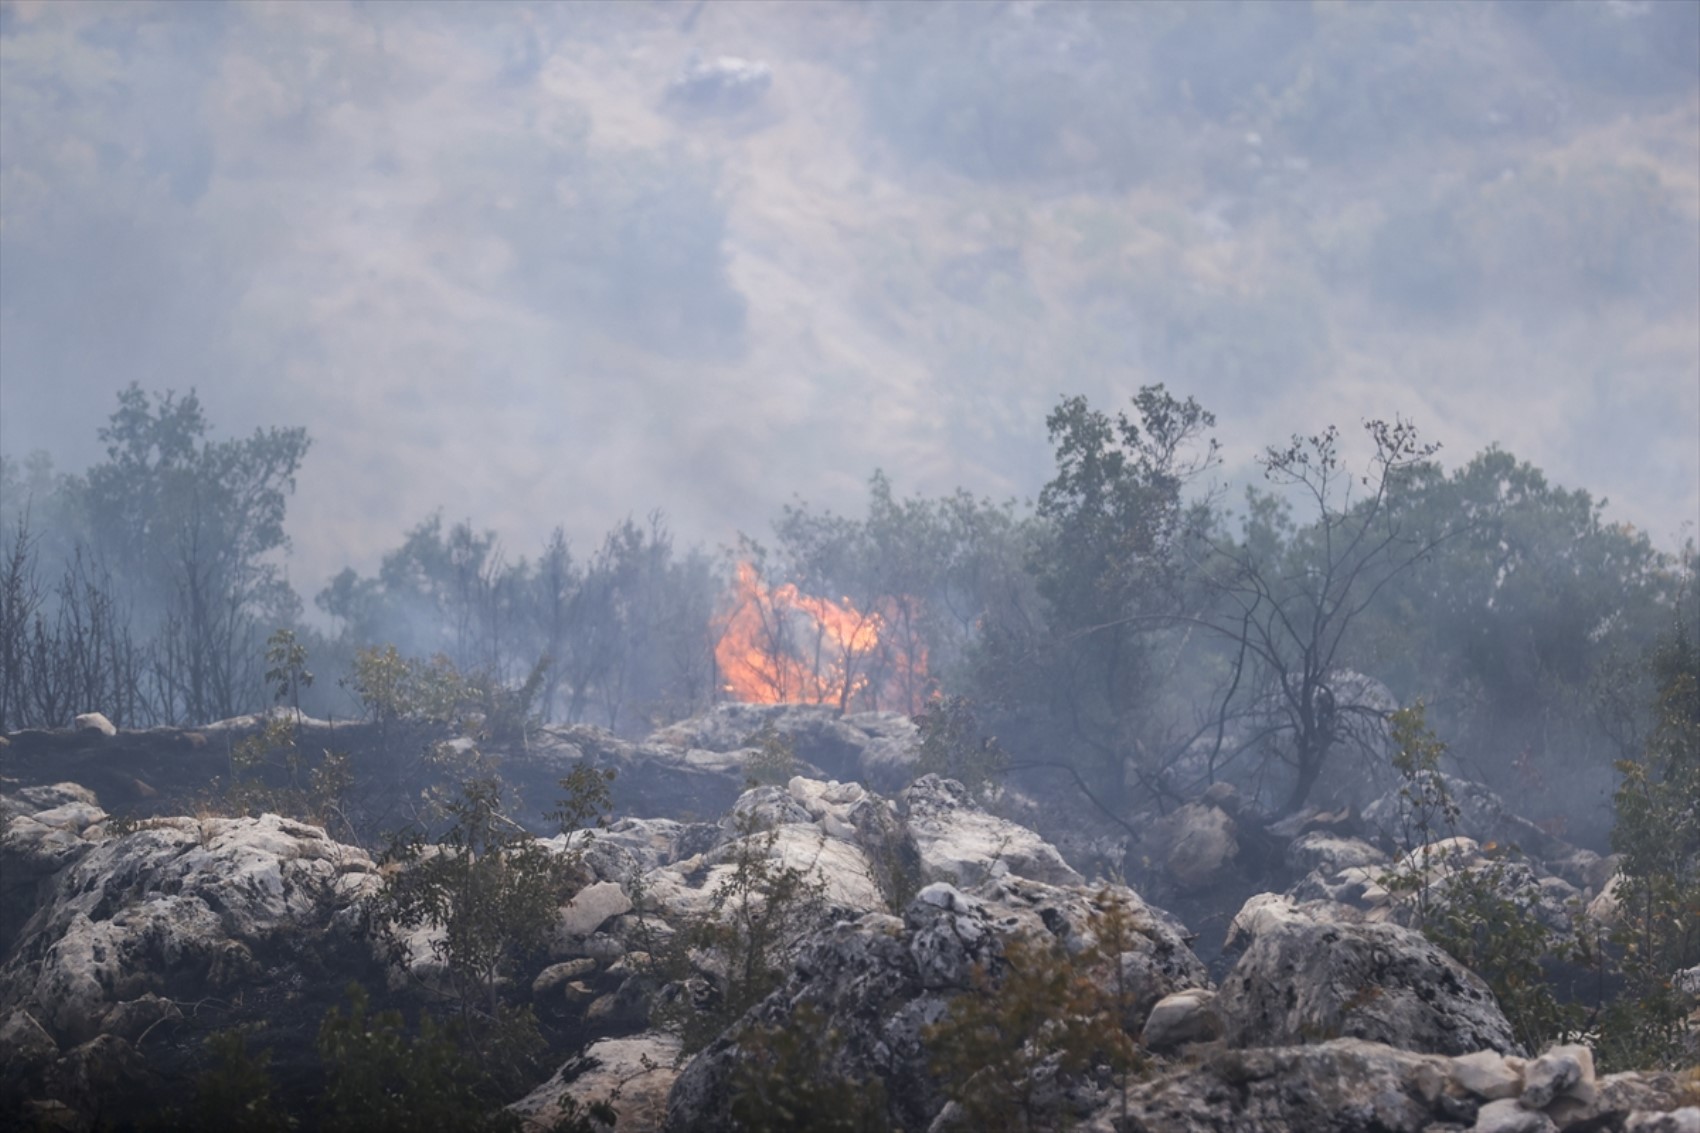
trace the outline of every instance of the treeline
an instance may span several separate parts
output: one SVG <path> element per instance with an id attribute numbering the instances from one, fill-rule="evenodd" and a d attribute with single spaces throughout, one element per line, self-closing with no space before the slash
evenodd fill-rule
<path id="1" fill-rule="evenodd" d="M 81 476 L 56 475 L 45 458 L 4 462 L 6 550 L 0 584 L 0 729 L 66 725 L 77 711 L 102 710 L 120 726 L 205 722 L 269 706 L 263 647 L 271 631 L 291 627 L 322 678 L 297 692 L 309 713 L 341 719 L 370 709 L 359 676 L 383 653 L 477 675 L 484 687 L 530 687 L 536 715 L 639 734 L 727 697 L 716 647 L 738 602 L 736 562 L 764 589 L 752 649 L 793 665 L 839 665 L 822 698 L 848 709 L 914 709 L 935 693 L 960 697 L 1016 768 L 1064 776 L 1116 820 L 1229 780 L 1281 811 L 1375 780 L 1389 701 L 1424 700 L 1460 771 L 1517 796 L 1530 816 L 1602 834 L 1616 761 L 1639 754 L 1649 726 L 1646 658 L 1683 607 L 1696 625 L 1693 546 L 1675 555 L 1602 515 L 1603 501 L 1550 484 L 1537 469 L 1493 448 L 1446 472 L 1409 423 L 1367 422 L 1361 443 L 1330 428 L 1264 453 L 1265 484 L 1232 502 L 1212 487 L 1218 465 L 1209 411 L 1154 386 L 1116 414 L 1067 398 L 1047 418 L 1057 469 L 1032 505 L 973 497 L 903 498 L 876 472 L 863 516 L 843 516 L 798 502 L 782 510 L 767 543 L 744 538 L 734 557 L 677 548 L 662 517 L 622 522 L 582 555 L 557 529 L 534 557 L 510 557 L 493 534 L 433 515 L 413 528 L 370 577 L 346 569 L 313 598 L 332 628 L 302 625 L 303 603 L 283 573 L 285 507 L 309 440 L 299 427 L 215 440 L 195 395 L 151 397 L 132 386 L 101 433 L 108 458 Z M 835 641 L 817 618 L 823 604 L 862 619 Z"/>

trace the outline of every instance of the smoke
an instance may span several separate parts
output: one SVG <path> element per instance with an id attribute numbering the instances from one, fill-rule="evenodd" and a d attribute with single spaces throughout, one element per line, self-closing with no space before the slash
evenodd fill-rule
<path id="1" fill-rule="evenodd" d="M 671 5 L 66 5 L 15 2 L 0 9 L 0 445 L 10 456 L 45 447 L 69 470 L 99 457 L 95 431 L 126 384 L 199 391 L 212 421 L 232 435 L 273 424 L 306 424 L 315 439 L 291 510 L 292 580 L 308 596 L 345 564 L 364 570 L 434 508 L 497 530 L 514 553 L 532 552 L 558 522 L 584 546 L 625 513 L 662 507 L 685 543 L 758 530 L 792 496 L 851 510 L 875 466 L 919 493 L 1031 494 L 1048 474 L 1042 416 L 1065 391 L 1111 406 L 1156 379 L 1219 411 L 1231 465 L 1291 432 L 1403 412 L 1461 456 L 1497 441 L 1667 542 L 1700 510 L 1700 369 L 1694 79 L 1685 4 L 1529 16 L 1519 5 L 1286 16 L 1102 6 L 711 5 L 689 22 Z M 766 62 L 774 79 L 749 105 L 684 107 L 666 91 L 693 52 Z"/>

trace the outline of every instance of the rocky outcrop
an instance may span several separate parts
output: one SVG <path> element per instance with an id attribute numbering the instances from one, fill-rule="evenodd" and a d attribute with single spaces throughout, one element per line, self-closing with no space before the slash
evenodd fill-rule
<path id="1" fill-rule="evenodd" d="M 362 852 L 331 841 L 321 829 L 269 814 L 258 818 L 156 819 L 123 836 L 101 837 L 97 829 L 84 828 L 82 839 L 92 844 L 55 876 L 48 898 L 20 931 L 18 944 L 0 973 L 0 1010 L 25 1009 L 63 1045 L 86 1042 L 134 1012 L 132 1004 L 151 993 L 232 991 L 256 978 L 260 956 L 277 940 L 328 930 L 336 914 L 373 883 L 374 863 Z M 39 812 L 24 828 L 26 835 L 48 825 Z"/>
<path id="2" fill-rule="evenodd" d="M 1595 1133 L 1652 1128 L 1683 1128 L 1682 1122 L 1700 1119 L 1700 1111 L 1681 1109 L 1682 1088 L 1674 1075 L 1622 1074 L 1595 1081 L 1587 1047 L 1558 1047 L 1531 1061 L 1484 1051 L 1450 1059 L 1350 1037 L 1304 1045 L 1211 1050 L 1137 1084 L 1080 1127 L 1122 1133 L 1511 1133 Z"/>
<path id="3" fill-rule="evenodd" d="M 1452 831 L 1482 844 L 1491 843 L 1501 846 L 1516 846 L 1522 853 L 1539 860 L 1567 858 L 1575 853 L 1576 847 L 1548 833 L 1532 822 L 1515 813 L 1496 792 L 1482 784 L 1444 773 L 1432 773 L 1457 811 Z M 1387 845 L 1397 845 L 1405 835 L 1402 812 L 1408 805 L 1397 789 L 1387 792 L 1363 808 L 1362 820 L 1366 828 Z"/>
<path id="4" fill-rule="evenodd" d="M 611 1101 L 617 1109 L 619 1130 L 657 1130 L 665 1120 L 668 1098 L 678 1074 L 680 1047 L 677 1037 L 659 1032 L 646 1032 L 635 1036 L 599 1040 L 562 1066 L 555 1075 L 508 1108 L 522 1119 L 526 1133 L 550 1133 L 563 1113 L 564 1100 L 583 1111 L 596 1101 Z"/>
<path id="5" fill-rule="evenodd" d="M 666 1129 L 678 1131 L 729 1127 L 734 1074 L 740 1061 L 740 1037 L 752 1027 L 779 1028 L 804 1006 L 816 1012 L 838 1040 L 820 1074 L 841 1080 L 880 1080 L 892 1104 L 890 1118 L 898 1129 L 926 1129 L 945 1101 L 929 1071 L 923 1029 L 942 1018 L 952 998 L 970 987 L 976 972 L 995 973 L 1005 943 L 1016 934 L 1055 939 L 1078 951 L 1093 939 L 1094 910 L 1104 902 L 1122 903 L 1136 928 L 1134 946 L 1119 956 L 1122 978 L 1131 991 L 1127 1024 L 1136 1030 L 1155 1004 L 1174 991 L 1205 984 L 1205 970 L 1170 926 L 1131 891 L 1115 887 L 1094 891 L 1008 876 L 988 879 L 970 893 L 938 881 L 921 890 L 900 917 L 876 912 L 830 926 L 803 947 L 788 983 L 688 1064 L 673 1091 Z"/>
<path id="6" fill-rule="evenodd" d="M 718 705 L 697 716 L 657 731 L 651 741 L 677 750 L 728 753 L 749 750 L 752 737 L 768 727 L 788 741 L 798 759 L 821 772 L 821 777 L 860 782 L 877 791 L 892 793 L 910 781 L 919 741 L 913 720 L 898 712 L 838 713 L 834 707 L 822 705 L 762 705 L 729 703 Z"/>
<path id="7" fill-rule="evenodd" d="M 1156 822 L 1141 842 L 1142 849 L 1156 862 L 1160 862 L 1169 880 L 1183 892 L 1209 889 L 1220 881 L 1224 872 L 1232 866 L 1240 852 L 1238 823 L 1220 806 L 1208 801 L 1189 802 Z"/>
<path id="8" fill-rule="evenodd" d="M 1015 939 L 1050 943 L 1116 991 L 1112 1019 L 1142 1042 L 1146 1063 L 1124 1092 L 1104 1074 L 1063 1074 L 1052 1060 L 1031 1072 L 1077 1128 L 1097 1130 L 1586 1131 L 1686 1128 L 1684 1082 L 1664 1075 L 1596 1076 L 1586 1047 L 1559 1048 L 1525 1059 L 1485 985 L 1400 923 L 1408 912 L 1388 874 L 1421 870 L 1436 901 L 1454 881 L 1485 876 L 1550 923 L 1605 887 L 1613 862 L 1581 851 L 1523 862 L 1464 837 L 1399 861 L 1346 808 L 1270 823 L 1223 784 L 1143 830 L 1156 891 L 1228 926 L 1220 987 L 1213 987 L 1180 922 L 1123 885 L 1090 882 L 1039 832 L 1010 818 L 1022 800 L 1008 791 L 994 815 L 960 784 L 931 775 L 911 783 L 914 725 L 892 713 L 840 718 L 820 707 L 727 705 L 636 744 L 593 728 L 547 728 L 501 758 L 503 778 L 537 800 L 580 762 L 615 770 L 617 820 L 602 829 L 544 840 L 586 875 L 559 911 L 548 950 L 510 984 L 573 1056 L 511 1110 L 541 1130 L 573 1103 L 615 1099 L 620 1130 L 728 1128 L 737 1075 L 772 1028 L 808 1021 L 823 1081 L 880 1083 L 895 1129 L 963 1128 L 936 1075 L 928 1032 L 962 995 L 999 994 L 1019 967 Z M 177 1083 L 211 1027 L 194 1004 L 241 1002 L 294 1036 L 305 1067 L 317 1021 L 352 974 L 382 995 L 389 954 L 358 935 L 380 876 L 370 857 L 311 826 L 281 818 L 113 817 L 83 785 L 37 782 L 0 797 L 0 887 L 13 946 L 0 971 L 0 1098 L 30 1098 L 29 1121 L 75 1125 L 115 1098 L 158 1095 L 160 1052 L 178 1052 Z M 651 1003 L 712 1003 L 726 958 L 674 945 L 687 923 L 739 911 L 731 883 L 753 863 L 802 876 L 819 899 L 784 933 L 778 988 L 686 1060 Z M 117 760 L 145 775 L 191 775 L 211 760 L 185 733 L 90 735 L 29 735 L 8 751 L 7 770 L 96 765 L 118 785 Z M 404 1005 L 442 976 L 432 930 L 420 930 L 386 1000 Z M 799 774 L 783 784 L 749 788 L 745 778 L 766 726 L 791 739 Z M 1106 960 L 1097 941 L 1109 909 L 1124 913 L 1129 933 Z M 202 745 L 224 746 L 264 723 L 257 718 L 205 728 Z M 1288 884 L 1287 893 L 1258 893 L 1230 920 L 1220 915 L 1224 895 Z M 1477 797 L 1473 822 L 1497 821 L 1488 800 Z M 316 743 L 330 726 L 303 722 Z"/>
<path id="9" fill-rule="evenodd" d="M 1224 981 L 1215 1005 L 1224 1020 L 1227 1040 L 1237 1046 L 1278 1046 L 1343 1037 L 1357 1038 L 1424 1053 L 1463 1054 L 1486 1048 L 1506 1053 L 1519 1052 L 1512 1030 L 1485 983 L 1414 931 L 1392 924 L 1355 924 L 1289 915 L 1264 917 L 1249 946 Z"/>
<path id="10" fill-rule="evenodd" d="M 5 824 L 0 836 L 0 956 L 9 948 L 46 893 L 46 882 L 89 852 L 99 841 L 86 833 L 108 818 L 93 793 L 73 782 L 25 788 L 14 795 L 0 796 L 0 823 Z"/>

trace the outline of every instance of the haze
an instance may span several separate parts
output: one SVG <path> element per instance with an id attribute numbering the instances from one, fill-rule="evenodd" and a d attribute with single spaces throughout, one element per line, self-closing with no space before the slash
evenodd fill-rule
<path id="1" fill-rule="evenodd" d="M 1674 546 L 1700 502 L 1700 4 L 1161 4 L 47 4 L 0 5 L 0 447 L 11 456 L 45 448 L 65 471 L 99 458 L 95 434 L 124 386 L 198 391 L 220 432 L 305 424 L 314 439 L 289 513 L 294 583 L 307 596 L 345 564 L 364 570 L 434 508 L 500 531 L 515 554 L 533 553 L 556 522 L 586 543 L 622 516 L 661 507 L 684 539 L 726 543 L 738 528 L 758 534 L 788 498 L 854 512 L 876 466 L 904 492 L 1031 496 L 1049 473 L 1044 414 L 1066 392 L 1113 409 L 1142 384 L 1159 381 L 1216 411 L 1233 476 L 1264 443 L 1373 415 L 1413 417 L 1453 464 L 1496 442 L 1568 485 L 1611 498 L 1608 514 Z M 746 60 L 695 88 L 673 86 L 692 61 Z"/>

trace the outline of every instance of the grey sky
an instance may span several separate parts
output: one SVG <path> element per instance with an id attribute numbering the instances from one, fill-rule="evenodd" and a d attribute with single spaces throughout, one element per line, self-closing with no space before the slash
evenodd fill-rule
<path id="1" fill-rule="evenodd" d="M 501 530 L 514 554 L 531 553 L 557 522 L 583 543 L 626 514 L 664 508 L 685 539 L 724 543 L 738 527 L 757 533 L 790 496 L 854 510 L 875 466 L 905 491 L 1032 494 L 1048 469 L 1043 416 L 1061 393 L 1085 392 L 1107 408 L 1150 380 L 1198 397 L 1218 413 L 1232 466 L 1293 431 L 1399 413 L 1415 418 L 1457 461 L 1496 441 L 1671 545 L 1700 508 L 1700 94 L 1660 5 L 1596 5 L 1603 30 L 1530 22 L 1484 5 L 1439 6 L 1418 40 L 1364 20 L 1414 20 L 1408 4 L 1364 18 L 1288 4 L 1317 58 L 1371 70 L 1366 89 L 1390 91 L 1385 130 L 1321 102 L 1334 70 L 1266 62 L 1229 27 L 1199 49 L 1185 14 L 1159 4 L 1110 28 L 1090 9 L 1051 4 L 971 5 L 948 28 L 882 5 L 78 4 L 0 4 L 0 444 L 9 455 L 44 447 L 68 470 L 99 456 L 94 434 L 123 385 L 198 390 L 220 429 L 304 423 L 315 438 L 290 515 L 296 584 L 307 596 L 345 563 L 366 569 L 431 509 Z M 1119 115 L 1147 126 L 1063 128 L 1046 137 L 1039 168 L 1019 168 L 1009 107 L 986 119 L 994 176 L 947 151 L 950 116 L 903 116 L 945 82 L 995 98 L 1018 78 L 1069 113 Z M 682 107 L 665 94 L 694 51 L 768 63 L 773 85 L 745 105 Z M 1430 48 L 1461 60 L 1444 105 L 1413 85 Z M 1633 55 L 1673 36 L 1675 54 Z M 1225 94 L 1205 81 L 1243 72 Z"/>

